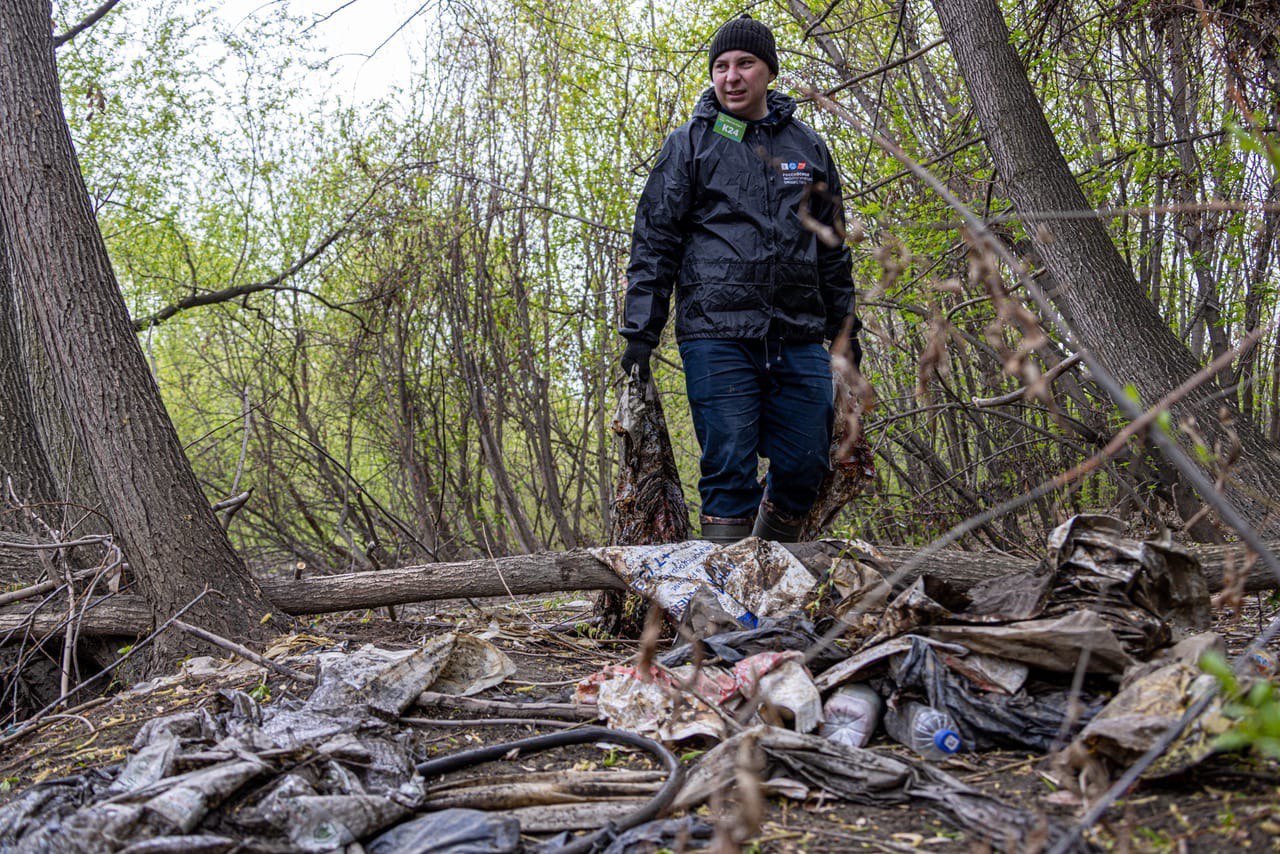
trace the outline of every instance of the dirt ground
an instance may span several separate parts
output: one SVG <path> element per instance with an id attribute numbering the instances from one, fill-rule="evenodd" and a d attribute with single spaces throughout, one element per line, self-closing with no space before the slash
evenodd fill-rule
<path id="1" fill-rule="evenodd" d="M 483 613 L 462 602 L 402 608 L 393 621 L 383 612 L 319 618 L 287 641 L 287 653 L 298 656 L 334 644 L 354 649 L 367 642 L 392 649 L 416 646 L 425 638 L 450 630 L 482 632 L 507 653 L 519 668 L 515 677 L 479 696 L 510 701 L 569 702 L 577 680 L 608 664 L 626 661 L 638 649 L 638 642 L 547 629 L 584 618 L 592 605 L 584 595 L 564 595 L 552 598 L 482 603 Z M 1100 848 L 1117 851 L 1218 851 L 1235 848 L 1280 852 L 1280 762 L 1222 754 L 1179 776 L 1142 784 L 1111 811 L 1090 837 Z M 0 749 L 0 803 L 33 783 L 74 775 L 122 761 L 136 732 L 147 720 L 184 709 L 223 703 L 219 690 L 238 688 L 267 703 L 309 688 L 243 663 L 210 675 L 189 674 L 159 681 L 149 692 L 118 691 L 51 718 L 40 729 L 3 743 Z M 768 802 L 759 833 L 745 848 L 758 851 L 968 851 L 985 849 L 922 806 L 879 808 L 813 798 L 804 803 L 774 797 Z M 1045 757 L 1005 750 L 952 758 L 940 767 L 981 791 L 1069 824 L 1083 808 L 1066 792 Z M 513 740 L 547 730 L 535 725 L 473 726 L 461 713 L 430 712 L 459 722 L 417 727 L 417 742 L 423 757 Z M 518 763 L 525 770 L 647 769 L 653 767 L 646 756 L 590 746 L 539 754 Z M 1239 614 L 1220 613 L 1217 627 L 1233 653 L 1243 648 L 1265 623 L 1280 613 L 1280 602 L 1250 596 Z M 907 751 L 881 735 L 871 746 L 907 755 Z M 701 751 L 683 748 L 677 755 L 692 763 Z M 501 771 L 502 762 L 486 766 L 485 773 Z"/>

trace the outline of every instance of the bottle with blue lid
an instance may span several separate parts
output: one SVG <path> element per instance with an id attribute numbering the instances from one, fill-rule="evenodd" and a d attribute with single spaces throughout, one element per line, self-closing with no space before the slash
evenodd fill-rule
<path id="1" fill-rule="evenodd" d="M 909 747 L 926 759 L 937 760 L 944 759 L 960 751 L 964 745 L 957 727 L 948 713 L 916 701 L 909 701 L 887 711 L 884 720 L 886 730 L 896 741 Z"/>

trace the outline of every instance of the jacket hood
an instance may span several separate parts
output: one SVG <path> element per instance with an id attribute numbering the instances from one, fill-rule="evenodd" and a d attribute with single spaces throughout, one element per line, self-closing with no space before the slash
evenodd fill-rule
<path id="1" fill-rule="evenodd" d="M 758 123 L 768 125 L 783 125 L 791 119 L 795 111 L 796 105 L 792 97 L 770 89 L 767 94 L 767 106 L 770 112 Z M 720 104 L 715 94 L 714 88 L 708 88 L 701 95 L 691 115 L 696 119 L 705 119 L 714 121 L 718 113 L 727 111 Z"/>

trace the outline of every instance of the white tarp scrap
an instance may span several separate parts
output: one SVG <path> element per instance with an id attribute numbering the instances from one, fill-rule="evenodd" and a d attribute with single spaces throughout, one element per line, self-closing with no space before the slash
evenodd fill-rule
<path id="1" fill-rule="evenodd" d="M 709 591 L 723 610 L 744 625 L 755 628 L 759 617 L 793 612 L 801 606 L 806 595 L 816 585 L 816 580 L 800 561 L 780 544 L 756 538 L 748 538 L 735 544 L 720 547 L 705 541 L 689 541 L 671 544 L 639 546 L 610 546 L 590 549 L 591 553 L 618 574 L 632 590 L 657 603 L 675 621 L 681 621 L 692 598 L 701 590 Z"/>

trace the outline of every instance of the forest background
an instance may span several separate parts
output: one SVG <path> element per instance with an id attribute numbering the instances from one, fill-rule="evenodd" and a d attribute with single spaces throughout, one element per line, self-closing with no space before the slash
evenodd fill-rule
<path id="1" fill-rule="evenodd" d="M 705 49 L 718 24 L 744 10 L 741 3 L 616 4 L 591 0 L 429 4 L 416 70 L 388 97 L 354 104 L 317 93 L 329 69 L 308 18 L 269 2 L 231 27 L 214 12 L 167 0 L 129 0 L 57 51 L 64 102 L 90 196 L 145 354 L 209 500 L 253 492 L 228 533 L 255 567 L 331 572 L 599 543 L 606 539 L 617 458 L 609 423 L 620 386 L 618 320 L 635 198 L 661 143 L 707 85 Z M 1002 3 L 1013 40 L 1067 162 L 1150 301 L 1203 365 L 1262 330 L 1198 396 L 1230 396 L 1274 444 L 1280 435 L 1280 342 L 1274 330 L 1277 175 L 1275 69 L 1237 49 L 1255 3 L 1086 2 Z M 1078 367 L 1061 373 L 1047 398 L 989 401 L 1017 390 L 1027 377 L 1006 374 L 1007 353 L 1024 339 L 987 295 L 967 285 L 975 260 L 953 210 L 849 124 L 811 102 L 799 114 L 826 136 L 844 175 L 867 375 L 876 403 L 863 425 L 876 456 L 877 482 L 839 521 L 838 530 L 877 543 L 918 544 L 1096 454 L 1122 426 L 1112 402 Z M 1034 267 L 1037 260 L 997 176 L 963 82 L 927 3 L 775 1 L 748 7 L 776 30 L 784 72 L 776 87 L 795 95 L 842 86 L 836 100 L 932 171 Z M 1186 523 L 1161 462 L 1137 441 L 1076 482 L 973 529 L 965 546 L 1038 555 L 1046 529 L 1081 509 L 1114 511 L 1145 529 Z M 675 349 L 667 340 L 654 364 L 690 506 L 696 512 L 697 455 Z M 1071 355 L 1052 335 L 1032 359 L 1045 372 Z M 87 4 L 55 6 L 55 31 L 81 20 Z M 380 15 L 386 7 L 364 0 L 337 14 Z"/>

